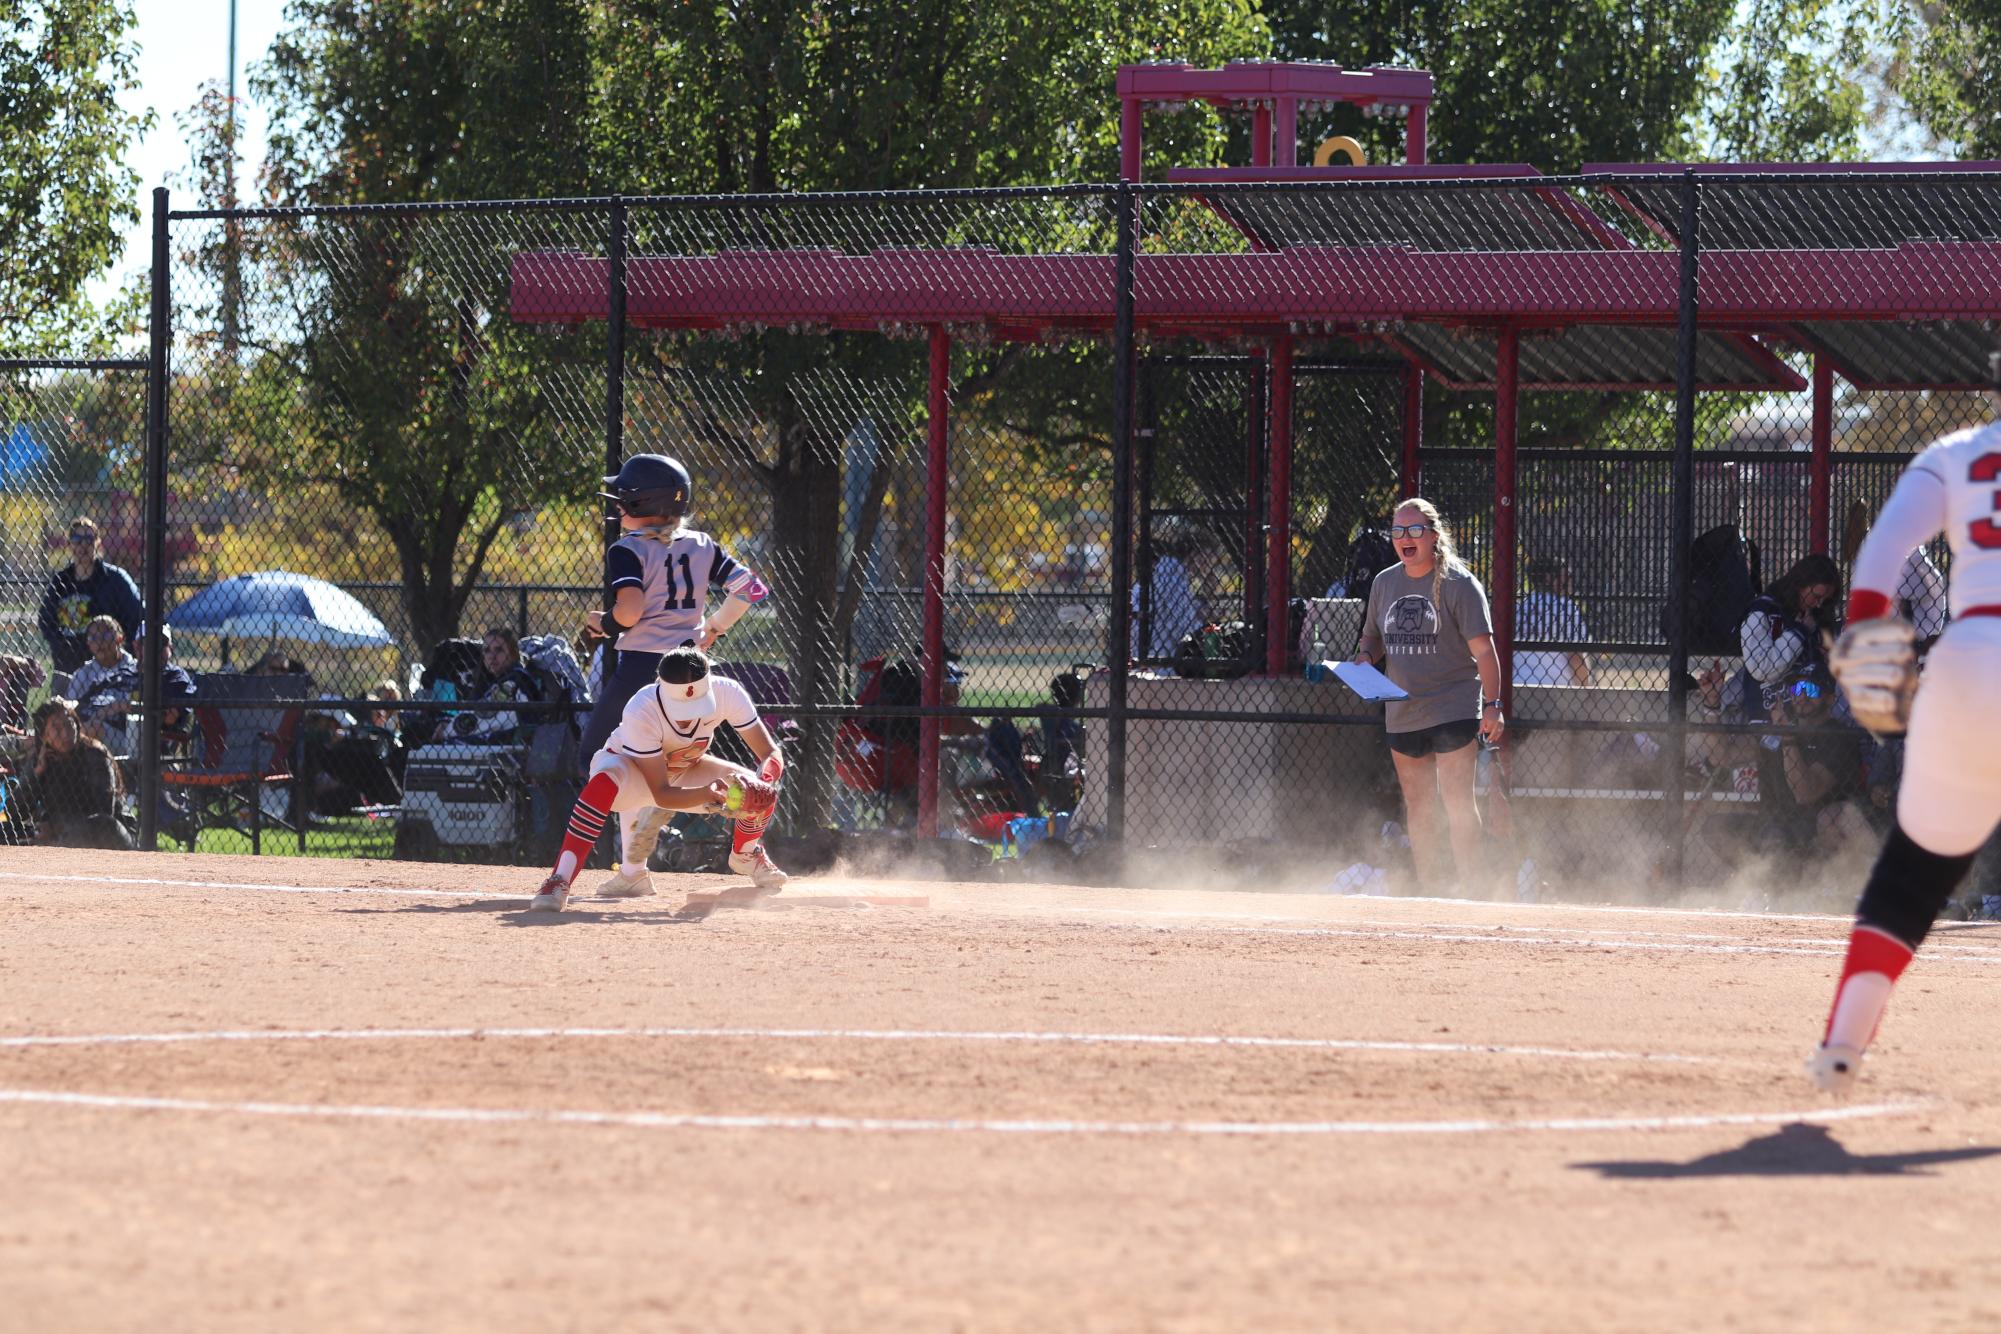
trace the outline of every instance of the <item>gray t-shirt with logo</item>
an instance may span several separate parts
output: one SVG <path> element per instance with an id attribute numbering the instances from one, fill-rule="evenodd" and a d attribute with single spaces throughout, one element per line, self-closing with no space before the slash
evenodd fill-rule
<path id="1" fill-rule="evenodd" d="M 1386 651 L 1385 674 L 1411 698 L 1386 704 L 1386 730 L 1395 733 L 1415 731 L 1445 723 L 1479 718 L 1481 698 L 1478 673 L 1468 639 L 1493 634 L 1487 598 L 1479 580 L 1462 568 L 1448 570 L 1441 582 L 1438 607 L 1433 600 L 1434 577 L 1411 578 L 1399 564 L 1378 573 L 1370 587 L 1366 624 L 1381 640 Z"/>

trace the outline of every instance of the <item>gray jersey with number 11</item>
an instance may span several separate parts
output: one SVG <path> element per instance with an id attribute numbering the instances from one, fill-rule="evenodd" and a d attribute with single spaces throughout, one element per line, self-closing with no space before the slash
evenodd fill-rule
<path id="1" fill-rule="evenodd" d="M 683 528 L 667 539 L 630 532 L 607 552 L 607 566 L 613 597 L 622 586 L 640 587 L 645 597 L 645 608 L 638 623 L 620 634 L 616 647 L 623 651 L 661 653 L 694 641 L 702 629 L 710 587 L 724 588 L 746 570 L 705 533 Z"/>

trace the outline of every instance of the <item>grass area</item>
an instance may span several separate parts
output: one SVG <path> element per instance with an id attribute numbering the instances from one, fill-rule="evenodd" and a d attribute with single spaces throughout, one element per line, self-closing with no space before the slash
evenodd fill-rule
<path id="1" fill-rule="evenodd" d="M 389 859 L 393 855 L 395 822 L 362 818 L 336 818 L 315 823 L 307 832 L 303 855 L 295 831 L 267 827 L 262 834 L 262 855 Z M 195 850 L 206 853 L 252 854 L 252 841 L 249 833 L 229 826 L 201 829 Z M 162 834 L 158 843 L 162 850 L 181 850 L 185 845 Z"/>

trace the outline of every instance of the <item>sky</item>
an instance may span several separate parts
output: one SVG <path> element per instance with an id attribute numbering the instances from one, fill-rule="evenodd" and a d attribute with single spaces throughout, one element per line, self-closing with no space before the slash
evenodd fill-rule
<path id="1" fill-rule="evenodd" d="M 139 176 L 141 221 L 128 232 L 123 258 L 103 285 L 113 289 L 129 274 L 147 269 L 150 262 L 151 190 L 162 183 L 175 190 L 177 206 L 186 206 L 192 157 L 174 117 L 195 105 L 203 82 L 226 82 L 229 72 L 228 44 L 231 0 L 135 0 L 138 87 L 125 94 L 121 104 L 131 111 L 153 111 L 156 124 L 127 154 L 126 162 Z M 248 66 L 261 59 L 283 24 L 284 0 L 237 0 L 237 90 L 240 103 L 239 146 L 247 177 L 264 157 L 264 121 L 247 99 Z M 239 190 L 245 194 L 250 183 L 246 178 Z"/>

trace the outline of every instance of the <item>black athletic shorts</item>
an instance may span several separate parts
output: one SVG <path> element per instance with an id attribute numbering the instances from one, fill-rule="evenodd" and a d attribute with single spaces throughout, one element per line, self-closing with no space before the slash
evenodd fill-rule
<path id="1" fill-rule="evenodd" d="M 1477 737 L 1480 725 L 1477 719 L 1462 719 L 1412 731 L 1387 733 L 1389 745 L 1397 753 L 1413 758 L 1422 758 L 1433 755 L 1455 752 L 1473 741 Z"/>

